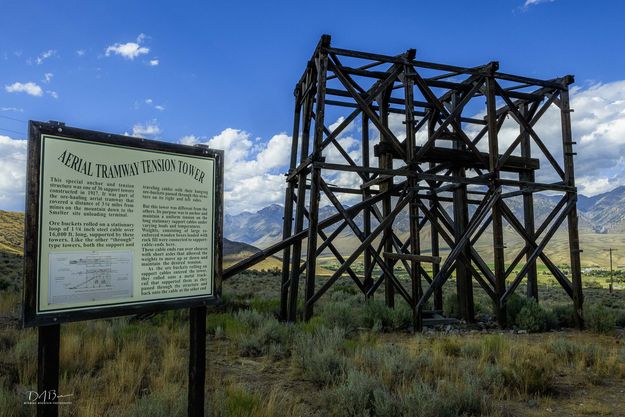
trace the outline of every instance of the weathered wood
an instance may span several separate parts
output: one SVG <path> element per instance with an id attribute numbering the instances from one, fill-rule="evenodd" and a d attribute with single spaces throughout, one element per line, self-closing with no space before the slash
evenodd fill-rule
<path id="1" fill-rule="evenodd" d="M 188 404 L 187 408 L 189 417 L 204 417 L 205 391 L 206 359 L 206 316 L 207 310 L 205 306 L 191 308 L 189 312 L 189 328 L 190 332 L 189 339 L 189 363 L 188 392 Z"/>
<path id="2" fill-rule="evenodd" d="M 301 112 L 302 108 L 300 99 L 302 92 L 302 86 L 299 82 L 294 91 L 295 99 L 295 105 L 292 135 L 290 166 L 290 172 L 296 168 L 299 142 L 299 130 L 301 118 Z M 280 293 L 280 320 L 287 320 L 288 298 L 288 286 L 290 275 L 291 246 L 286 246 L 283 251 L 282 262 L 282 269 Z M 283 229 L 282 241 L 287 239 L 292 235 L 293 212 L 293 206 L 295 186 L 295 180 L 287 182 L 285 197 L 283 221 Z"/>
<path id="3" fill-rule="evenodd" d="M 549 238 L 577 193 L 572 176 L 572 151 L 566 149 L 569 167 L 559 165 L 550 150 L 533 129 L 554 103 L 568 116 L 568 102 L 558 98 L 573 80 L 571 76 L 552 80 L 539 80 L 499 73 L 497 62 L 470 68 L 414 60 L 414 50 L 392 56 L 334 48 L 325 37 L 315 51 L 300 82 L 301 98 L 297 101 L 304 109 L 308 100 L 309 112 L 302 111 L 302 124 L 314 125 L 316 134 L 312 154 L 300 152 L 299 165 L 292 165 L 286 180 L 299 197 L 310 190 L 308 209 L 302 205 L 300 210 L 312 226 L 298 229 L 283 241 L 227 270 L 227 276 L 291 245 L 288 281 L 291 312 L 296 304 L 297 275 L 305 267 L 307 272 L 307 290 L 304 315 L 310 317 L 313 305 L 343 274 L 348 274 L 366 296 L 372 296 L 384 283 L 387 305 L 394 306 L 396 291 L 413 309 L 415 329 L 423 322 L 422 305 L 433 294 L 436 308 L 442 308 L 442 286 L 455 270 L 463 318 L 472 320 L 473 286 L 476 281 L 495 303 L 500 324 L 505 325 L 505 301 L 519 283 L 518 274 L 508 288 L 506 282 L 522 259 L 526 260 L 529 296 L 536 297 L 536 260 L 541 259 L 571 298 L 577 290 L 576 312 L 581 312 L 581 276 L 572 283 L 543 252 L 545 239 Z M 325 284 L 311 296 L 313 265 L 317 256 L 329 249 L 341 265 Z M 533 193 L 542 191 L 563 192 L 565 196 L 539 227 L 533 221 Z M 503 222 L 505 218 L 526 242 L 507 270 L 504 261 Z M 360 242 L 355 252 L 343 256 L 333 241 L 348 226 Z M 500 154 L 499 133 L 509 116 L 521 126 L 517 138 Z M 494 272 L 478 252 L 477 240 L 489 230 L 493 230 Z M 562 179 L 549 183 L 535 182 L 544 157 Z M 315 218 L 321 193 L 339 213 L 321 221 Z M 398 213 L 407 208 L 409 234 L 400 239 L 393 227 Z M 519 221 L 507 206 L 504 198 L 523 196 L 523 221 Z M 324 126 L 324 107 L 346 112 L 334 125 Z M 420 235 L 429 222 L 431 235 L 431 254 L 421 253 Z M 482 101 L 486 97 L 485 118 L 476 118 L 473 106 L 468 116 L 464 106 Z M 401 265 L 410 276 L 411 288 L 407 292 L 393 270 Z M 577 218 L 568 211 L 570 226 L 576 230 L 570 237 L 572 258 L 576 252 Z M 356 139 L 360 133 L 360 159 L 355 156 L 353 145 L 343 146 L 349 128 L 349 137 Z M 378 130 L 380 143 L 374 147 L 377 166 L 371 160 L 369 134 Z M 398 134 L 390 115 L 403 115 L 405 139 Z M 570 118 L 563 117 L 563 138 L 570 149 Z M 364 264 L 363 280 L 354 273 L 353 263 L 360 255 Z M 440 238 L 451 248 L 448 257 L 440 259 Z M 309 241 L 307 256 L 300 258 L 302 241 L 307 236 Z M 434 260 L 431 278 L 420 264 Z M 488 141 L 488 152 L 481 152 L 478 147 L 485 137 Z M 539 154 L 532 156 L 530 140 L 537 146 Z M 338 227 L 328 234 L 322 229 L 338 223 Z M 360 129 L 354 129 L 353 124 L 360 115 Z M 325 80 L 334 80 L 327 89 L 323 80 L 325 70 Z M 323 57 L 327 57 L 327 70 L 321 64 Z M 357 194 L 360 201 L 349 207 Z M 323 240 L 317 246 L 317 235 Z"/>
<path id="4" fill-rule="evenodd" d="M 505 305 L 502 301 L 506 290 L 505 263 L 502 216 L 500 205 L 495 203 L 492 209 L 492 223 L 495 281 L 495 291 L 500 301 L 496 306 L 496 313 L 498 324 L 504 328 L 507 324 L 507 317 Z M 493 174 L 495 179 L 499 179 L 498 158 L 499 154 L 498 147 L 498 141 L 496 105 L 496 81 L 492 76 L 487 78 L 486 84 L 487 92 L 487 112 L 488 130 L 489 160 L 489 169 Z M 493 182 L 491 188 L 495 186 Z"/>
<path id="5" fill-rule="evenodd" d="M 394 259 L 404 259 L 412 261 L 422 262 L 426 262 L 434 264 L 439 264 L 441 261 L 441 257 L 437 256 L 432 256 L 413 254 L 404 253 L 384 252 L 383 255 L 389 258 Z"/>
<path id="6" fill-rule="evenodd" d="M 37 395 L 43 397 L 37 399 L 37 417 L 58 417 L 58 412 L 57 395 L 64 395 L 59 390 L 59 365 L 60 343 L 60 324 L 41 326 L 38 329 L 38 363 L 37 386 Z"/>
<path id="7" fill-rule="evenodd" d="M 567 217 L 568 227 L 571 271 L 573 295 L 573 300 L 575 308 L 575 317 L 577 328 L 584 329 L 583 305 L 584 297 L 583 299 L 581 272 L 580 248 L 578 226 L 577 205 L 577 193 L 574 191 L 569 191 L 566 195 L 568 202 L 572 206 Z M 571 129 L 569 92 L 567 87 L 561 91 L 560 95 L 561 125 L 564 161 L 565 182 L 568 186 L 575 187 L 575 181 L 573 153 L 573 142 Z"/>

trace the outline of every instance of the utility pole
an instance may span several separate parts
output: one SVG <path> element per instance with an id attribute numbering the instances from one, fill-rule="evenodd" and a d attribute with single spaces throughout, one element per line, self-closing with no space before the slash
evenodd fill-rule
<path id="1" fill-rule="evenodd" d="M 610 277 L 609 292 L 612 293 L 613 291 L 613 258 L 612 254 L 614 250 L 615 252 L 617 249 L 610 248 L 605 250 L 609 251 L 610 265 Z"/>

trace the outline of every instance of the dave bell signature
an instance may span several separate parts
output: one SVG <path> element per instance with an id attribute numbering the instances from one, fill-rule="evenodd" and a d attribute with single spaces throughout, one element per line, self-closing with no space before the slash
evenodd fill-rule
<path id="1" fill-rule="evenodd" d="M 40 393 L 36 391 L 27 391 L 28 400 L 23 404 L 71 404 L 71 402 L 63 399 L 73 396 L 73 394 L 64 394 L 66 395 L 59 394 L 54 390 L 45 390 Z"/>

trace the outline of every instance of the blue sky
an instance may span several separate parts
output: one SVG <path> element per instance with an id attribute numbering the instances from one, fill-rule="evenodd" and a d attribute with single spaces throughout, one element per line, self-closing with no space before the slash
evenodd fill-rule
<path id="1" fill-rule="evenodd" d="M 299 2 L 291 1 L 255 2 L 73 1 L 19 1 L 2 1 L 0 23 L 4 33 L 0 40 L 0 138 L 0 174 L 14 179 L 0 179 L 0 209 L 23 209 L 23 172 L 21 168 L 26 130 L 25 120 L 60 120 L 74 126 L 186 143 L 205 142 L 220 145 L 237 157 L 230 164 L 246 162 L 252 171 L 262 177 L 252 181 L 253 174 L 233 178 L 227 185 L 232 213 L 280 201 L 285 157 L 282 147 L 287 144 L 293 109 L 293 88 L 321 34 L 331 34 L 335 46 L 392 54 L 416 47 L 418 59 L 470 66 L 498 60 L 502 71 L 543 78 L 575 74 L 580 93 L 591 103 L 593 97 L 605 98 L 608 118 L 596 114 L 596 126 L 579 134 L 592 135 L 607 125 L 621 127 L 619 91 L 625 94 L 625 34 L 622 21 L 625 5 L 619 1 L 590 2 L 569 0 L 531 1 L 526 5 L 523 0 L 421 2 L 391 1 Z M 600 173 L 590 170 L 579 175 L 590 178 L 580 188 L 589 195 L 618 185 L 620 159 L 612 162 L 611 170 Z M 273 189 L 268 198 L 246 202 L 246 191 L 262 185 Z"/>

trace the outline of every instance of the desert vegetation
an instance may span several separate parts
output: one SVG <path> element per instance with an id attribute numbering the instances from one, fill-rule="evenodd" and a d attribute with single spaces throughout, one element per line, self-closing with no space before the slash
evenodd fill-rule
<path id="1" fill-rule="evenodd" d="M 448 326 L 418 334 L 410 333 L 410 311 L 399 302 L 396 309 L 389 309 L 379 300 L 364 300 L 348 285 L 341 285 L 320 304 L 312 321 L 286 325 L 276 319 L 278 281 L 273 273 L 248 273 L 225 282 L 225 303 L 207 318 L 208 346 L 207 411 L 210 416 L 485 416 L 550 415 L 553 411 L 566 415 L 619 415 L 625 402 L 622 392 L 625 387 L 625 348 L 618 337 L 625 310 L 624 294 L 590 294 L 586 312 L 588 332 L 570 330 L 572 312 L 569 306 L 544 287 L 545 301 L 540 304 L 515 296 L 508 311 L 513 330 L 502 331 L 483 320 L 474 325 Z M 188 327 L 186 310 L 179 310 L 141 319 L 128 317 L 62 325 L 60 392 L 72 395 L 71 404 L 60 406 L 62 416 L 186 416 Z M 5 290 L 0 301 L 3 328 L 0 338 L 0 416 L 34 416 L 34 407 L 23 405 L 24 392 L 36 386 L 36 331 L 18 329 L 19 293 Z M 488 317 L 488 307 L 480 300 L 483 317 Z M 446 301 L 453 311 L 452 295 Z"/>

